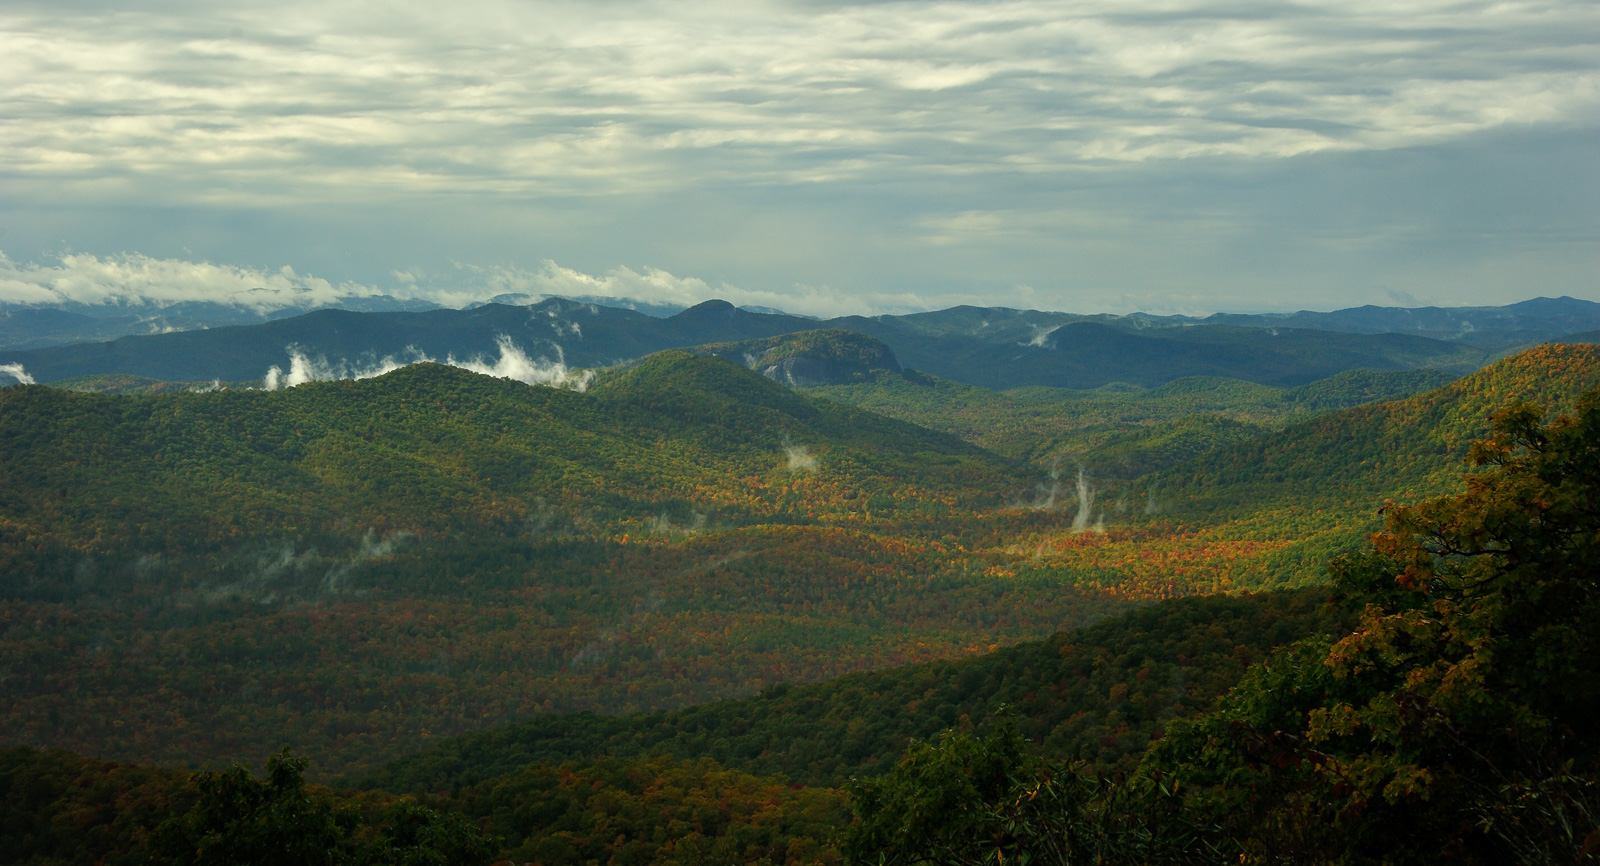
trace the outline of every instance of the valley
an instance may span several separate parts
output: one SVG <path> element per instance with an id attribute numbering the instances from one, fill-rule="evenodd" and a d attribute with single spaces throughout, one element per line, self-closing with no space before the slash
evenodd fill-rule
<path id="1" fill-rule="evenodd" d="M 1076 320 L 1050 333 L 1095 345 L 1085 327 L 1112 329 L 1120 349 L 1164 339 L 1161 375 L 1122 362 L 1075 374 L 1082 353 L 1012 378 L 1008 361 L 970 362 L 937 329 L 982 311 L 920 321 L 922 346 L 901 354 L 906 324 L 774 330 L 772 316 L 703 305 L 675 316 L 681 346 L 654 348 L 632 311 L 597 311 L 582 327 L 592 351 L 609 321 L 644 354 L 586 371 L 594 355 L 562 351 L 563 377 L 532 384 L 503 367 L 463 368 L 446 343 L 417 350 L 430 359 L 263 388 L 239 375 L 284 348 L 281 321 L 231 346 L 234 368 L 206 358 L 224 329 L 128 340 L 97 368 L 80 346 L 27 357 L 53 384 L 0 388 L 0 741 L 134 765 L 185 768 L 259 762 L 285 745 L 312 758 L 308 777 L 354 796 L 415 796 L 495 830 L 518 862 L 574 862 L 663 831 L 647 820 L 613 840 L 507 816 L 502 810 L 548 796 L 589 817 L 613 807 L 573 788 L 572 777 L 630 803 L 667 781 L 733 809 L 713 838 L 806 852 L 794 862 L 837 862 L 850 780 L 884 777 L 912 744 L 985 730 L 1003 706 L 1036 755 L 1101 774 L 1132 773 L 1171 724 L 1206 712 L 1277 648 L 1348 629 L 1355 614 L 1328 604 L 1329 563 L 1384 526 L 1379 507 L 1463 492 L 1470 445 L 1490 433 L 1496 413 L 1525 401 L 1565 414 L 1600 383 L 1600 345 L 1542 344 L 1499 359 L 1464 345 L 1321 331 L 1294 338 L 1294 353 L 1263 355 L 1264 328 L 1152 337 Z M 99 773 L 65 753 L 11 752 L 11 773 Z M 150 770 L 162 804 L 184 802 L 182 777 Z M 1219 339 L 1251 373 L 1194 361 Z M 743 798 L 773 798 L 779 812 L 741 811 Z M 922 370 L 929 353 L 943 353 L 945 374 Z"/>

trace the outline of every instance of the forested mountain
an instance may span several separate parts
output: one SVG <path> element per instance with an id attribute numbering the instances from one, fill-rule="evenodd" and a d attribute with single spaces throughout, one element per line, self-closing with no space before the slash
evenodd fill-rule
<path id="1" fill-rule="evenodd" d="M 1216 314 L 1203 321 L 1216 323 L 1269 328 L 1298 328 L 1371 334 L 1400 333 L 1464 342 L 1493 350 L 1537 343 L 1593 330 L 1600 326 L 1600 303 L 1567 297 L 1550 298 L 1542 297 L 1498 307 L 1431 307 L 1413 308 L 1366 306 L 1329 312 L 1304 311 L 1278 315 Z"/>
<path id="2" fill-rule="evenodd" d="M 666 318 L 610 307 L 552 299 L 528 307 L 492 304 L 471 309 L 362 313 L 330 309 L 256 325 L 120 338 L 109 342 L 0 352 L 0 364 L 19 364 L 40 383 L 108 373 L 167 381 L 259 382 L 272 366 L 287 367 L 292 356 L 352 375 L 421 359 L 493 357 L 502 338 L 528 357 L 579 367 L 609 366 L 665 349 L 743 341 L 819 329 L 848 330 L 885 343 L 903 365 L 953 380 L 997 389 L 1031 385 L 1089 389 L 1113 382 L 1155 385 L 1188 375 L 1218 376 L 1284 386 L 1299 385 L 1351 369 L 1394 370 L 1430 368 L 1462 373 L 1481 366 L 1490 356 L 1476 347 L 1410 335 L 1337 333 L 1304 329 L 1267 329 L 1208 324 L 1161 324 L 1145 318 L 1093 316 L 968 307 L 905 316 L 847 317 L 825 321 L 738 309 L 722 301 L 709 301 Z"/>
<path id="3" fill-rule="evenodd" d="M 550 712 L 664 709 L 895 664 L 963 656 L 1085 623 L 1143 601 L 1222 589 L 1316 582 L 1325 552 L 1359 539 L 1371 512 L 1343 490 L 1305 487 L 1373 478 L 1369 496 L 1419 494 L 1448 483 L 1462 448 L 1493 407 L 1521 394 L 1566 406 L 1597 369 L 1593 347 L 1545 347 L 1411 400 L 1336 413 L 1269 432 L 1230 419 L 1249 439 L 1130 482 L 1092 466 L 1027 467 L 953 437 L 810 396 L 722 359 L 670 352 L 604 375 L 587 393 L 534 387 L 437 365 L 413 365 L 374 379 L 313 383 L 292 389 L 114 397 L 33 386 L 0 390 L 0 534 L 6 613 L 4 738 L 55 743 L 124 759 L 219 760 L 263 754 L 289 731 L 331 772 L 353 772 L 415 749 L 417 742 Z M 1087 396 L 1067 412 L 1170 414 L 1170 422 L 1109 436 L 1100 447 L 1139 460 L 1202 448 L 1218 424 L 1184 427 L 1196 406 L 1231 406 L 1279 425 L 1300 399 L 1358 398 L 1390 385 L 1360 377 L 1295 393 L 1209 379 Z M 891 371 L 870 340 L 826 333 L 772 345 L 860 351 L 871 381 L 954 394 L 967 387 Z M 1383 448 L 1416 450 L 1395 472 L 1371 468 Z M 1017 407 L 1059 398 L 1037 391 L 1002 396 Z"/>
<path id="4" fill-rule="evenodd" d="M 890 347 L 877 340 L 855 332 L 835 329 L 810 330 L 762 339 L 710 344 L 688 348 L 691 353 L 719 357 L 748 367 L 775 381 L 794 387 L 810 387 L 870 381 L 904 374 Z"/>
<path id="5" fill-rule="evenodd" d="M 1013 505 L 1033 493 L 1033 472 L 952 437 L 800 394 L 722 359 L 668 352 L 612 375 L 586 393 L 528 386 L 438 365 L 413 365 L 374 379 L 318 383 L 272 392 L 225 391 L 116 398 L 30 385 L 0 391 L 0 589 L 9 629 L 1 640 L 4 739 L 67 745 L 113 757 L 219 761 L 271 749 L 282 736 L 316 746 L 328 770 L 348 770 L 412 750 L 420 740 L 552 711 L 629 711 L 672 706 L 899 663 L 968 654 L 1094 619 L 1124 603 L 1049 584 L 992 580 L 987 547 L 1013 523 L 1062 520 Z"/>
<path id="6" fill-rule="evenodd" d="M 1084 390 L 1035 386 L 996 391 L 915 372 L 898 374 L 883 372 L 814 388 L 807 393 L 954 434 L 994 452 L 1047 463 L 1056 460 L 1092 467 L 1100 477 L 1138 477 L 1227 442 L 1246 439 L 1316 413 L 1413 395 L 1448 383 L 1454 377 L 1434 370 L 1389 371 L 1351 370 L 1295 388 L 1283 388 L 1231 379 L 1189 376 L 1151 387 L 1120 383 Z"/>
<path id="7" fill-rule="evenodd" d="M 1098 583 L 1124 587 L 1186 585 L 1202 591 L 1321 582 L 1330 555 L 1358 547 L 1380 524 L 1379 508 L 1388 498 L 1407 503 L 1459 489 L 1462 468 L 1470 443 L 1488 433 L 1492 415 L 1519 401 L 1530 401 L 1554 411 L 1570 411 L 1584 391 L 1600 385 L 1600 346 L 1549 345 L 1523 352 L 1440 388 L 1405 399 L 1319 415 L 1266 434 L 1227 443 L 1168 469 L 1131 481 L 1107 483 L 1092 491 L 1108 524 L 1127 528 L 1100 536 L 1042 534 L 1018 541 L 1018 551 L 1032 550 L 1039 568 L 1058 568 Z M 1091 479 L 1097 468 L 1085 466 Z"/>
<path id="8" fill-rule="evenodd" d="M 500 856 L 536 862 L 875 864 L 880 862 L 1201 863 L 1581 863 L 1593 859 L 1597 796 L 1594 554 L 1600 390 L 1576 404 L 1577 416 L 1552 419 L 1525 405 L 1496 412 L 1492 435 L 1472 447 L 1474 474 L 1463 493 L 1392 509 L 1367 551 L 1331 562 L 1331 588 L 1163 601 L 1092 626 L 971 658 L 854 675 L 812 686 L 775 685 L 752 697 L 630 717 L 545 715 L 505 729 L 448 740 L 338 791 L 305 786 L 302 759 L 277 753 L 260 781 L 242 767 L 191 775 L 85 759 L 58 750 L 0 749 L 0 844 L 22 863 L 193 863 L 196 852 L 230 851 L 234 861 L 485 864 Z M 1473 384 L 1478 398 L 1530 371 L 1570 374 L 1584 358 L 1532 357 Z M 1477 407 L 1461 398 L 1463 424 Z"/>
<path id="9" fill-rule="evenodd" d="M 519 525 L 541 509 L 560 509 L 586 520 L 638 520 L 663 514 L 685 520 L 692 510 L 719 524 L 788 516 L 860 524 L 870 512 L 843 493 L 887 496 L 875 511 L 946 508 L 964 501 L 999 503 L 1026 486 L 1020 469 L 953 438 L 833 403 L 811 400 L 723 360 L 667 353 L 653 357 L 585 394 L 529 386 L 437 365 L 414 365 L 372 380 L 324 382 L 272 393 L 232 391 L 139 398 L 78 394 L 39 386 L 0 390 L 0 439 L 8 480 L 0 510 L 10 529 L 38 540 L 96 549 L 199 551 L 283 532 L 329 532 L 340 526 L 433 531 L 476 525 Z M 815 491 L 803 505 L 777 489 L 801 482 Z"/>

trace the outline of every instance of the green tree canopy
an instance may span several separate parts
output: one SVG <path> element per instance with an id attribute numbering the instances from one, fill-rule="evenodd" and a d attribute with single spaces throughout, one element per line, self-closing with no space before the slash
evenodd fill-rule
<path id="1" fill-rule="evenodd" d="M 1254 670 L 1212 715 L 1179 726 L 1149 757 L 1147 767 L 1167 769 L 1196 789 L 1191 802 L 1229 821 L 1232 834 L 1263 862 L 1432 862 L 1447 855 L 1473 862 L 1577 862 L 1598 850 L 1596 778 L 1600 725 L 1600 594 L 1600 393 L 1590 393 L 1574 414 L 1545 423 L 1538 408 L 1520 403 L 1497 415 L 1492 436 L 1472 447 L 1470 461 L 1484 470 L 1468 476 L 1466 492 L 1407 507 L 1386 504 L 1386 530 L 1373 536 L 1370 552 L 1337 560 L 1331 568 L 1337 595 L 1360 611 L 1358 627 L 1342 638 L 1305 641 Z"/>
<path id="2" fill-rule="evenodd" d="M 155 833 L 154 862 L 200 866 L 485 866 L 499 846 L 457 816 L 439 813 L 406 799 L 391 804 L 376 830 L 360 834 L 362 822 L 357 809 L 307 788 L 303 780 L 307 761 L 286 749 L 267 760 L 265 779 L 256 779 L 247 768 L 237 765 L 227 770 L 196 773 L 192 780 L 200 796 L 190 811 L 164 822 Z"/>

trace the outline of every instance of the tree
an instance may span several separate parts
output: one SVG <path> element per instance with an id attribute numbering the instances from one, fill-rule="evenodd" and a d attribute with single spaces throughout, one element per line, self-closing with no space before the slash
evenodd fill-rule
<path id="1" fill-rule="evenodd" d="M 1516 405 L 1496 416 L 1493 435 L 1471 448 L 1470 461 L 1484 470 L 1467 476 L 1465 492 L 1410 507 L 1385 504 L 1386 530 L 1374 536 L 1370 552 L 1337 560 L 1330 568 L 1337 597 L 1361 612 L 1356 629 L 1340 639 L 1310 638 L 1259 666 L 1209 716 L 1171 728 L 1171 735 L 1147 757 L 1146 766 L 1190 785 L 1190 804 L 1225 821 L 1247 856 L 1265 862 L 1432 862 L 1446 855 L 1467 862 L 1578 862 L 1600 851 L 1600 762 L 1600 585 L 1600 395 L 1590 393 L 1575 414 L 1544 423 L 1534 406 Z"/>
<path id="2" fill-rule="evenodd" d="M 353 810 L 336 808 L 329 798 L 315 797 L 305 789 L 303 775 L 307 760 L 293 755 L 287 747 L 267 760 L 267 779 L 257 780 L 240 764 L 224 771 L 197 773 L 193 779 L 201 797 L 186 815 L 166 822 L 157 830 L 157 857 L 171 863 L 198 866 L 307 866 L 311 864 L 344 864 L 352 862 L 354 852 L 348 838 L 359 821 Z"/>
<path id="3" fill-rule="evenodd" d="M 156 862 L 197 866 L 451 866 L 487 866 L 499 845 L 456 815 L 444 815 L 407 799 L 388 807 L 382 824 L 373 832 L 359 834 L 361 821 L 356 809 L 305 788 L 304 771 L 308 762 L 286 748 L 266 761 L 267 777 L 259 781 L 239 764 L 225 771 L 196 773 L 192 780 L 200 795 L 190 812 L 164 822 L 157 830 L 153 847 Z"/>
<path id="4" fill-rule="evenodd" d="M 457 815 L 440 813 L 409 800 L 402 800 L 389 808 L 376 838 L 362 846 L 358 853 L 358 861 L 369 866 L 484 866 L 493 860 L 498 844 Z"/>
<path id="5" fill-rule="evenodd" d="M 1059 765 L 1028 758 L 1026 744 L 1007 713 L 1002 711 L 989 735 L 948 732 L 935 743 L 913 743 L 896 767 L 883 778 L 853 784 L 852 793 L 858 821 L 847 830 L 843 850 L 848 862 L 862 866 L 1002 866 L 1007 862 L 1045 866 L 1079 864 L 1216 862 L 1216 854 L 1199 825 L 1180 814 L 1181 802 L 1166 788 L 1151 778 L 1113 782 L 1089 775 L 1082 765 Z"/>

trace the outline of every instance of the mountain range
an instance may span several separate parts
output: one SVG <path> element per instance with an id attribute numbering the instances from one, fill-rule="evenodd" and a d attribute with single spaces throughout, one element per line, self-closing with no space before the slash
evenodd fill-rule
<path id="1" fill-rule="evenodd" d="M 1399 332 L 1369 333 L 1213 322 L 1175 322 L 1144 317 L 1084 316 L 993 308 L 959 307 L 932 313 L 819 320 L 743 309 L 713 300 L 664 318 L 597 304 L 551 299 L 527 306 L 488 304 L 470 309 L 364 313 L 330 309 L 257 324 L 121 337 L 107 342 L 0 351 L 0 365 L 17 365 L 37 382 L 54 382 L 93 375 L 116 374 L 179 382 L 260 382 L 272 368 L 289 369 L 298 357 L 304 365 L 356 375 L 422 359 L 493 362 L 510 346 L 533 361 L 554 367 L 602 367 L 627 362 L 661 350 L 760 339 L 811 330 L 844 330 L 873 337 L 889 347 L 899 364 L 951 380 L 996 389 L 1036 385 L 1082 389 L 1120 382 L 1154 386 L 1184 376 L 1215 376 L 1282 386 L 1302 385 L 1350 369 L 1389 371 L 1430 368 L 1457 374 L 1477 369 L 1496 355 L 1482 346 Z M 1534 342 L 1556 335 L 1549 329 L 1570 320 L 1575 331 L 1600 326 L 1575 313 L 1566 319 L 1556 316 L 1513 318 L 1516 322 L 1545 324 L 1519 332 Z"/>

